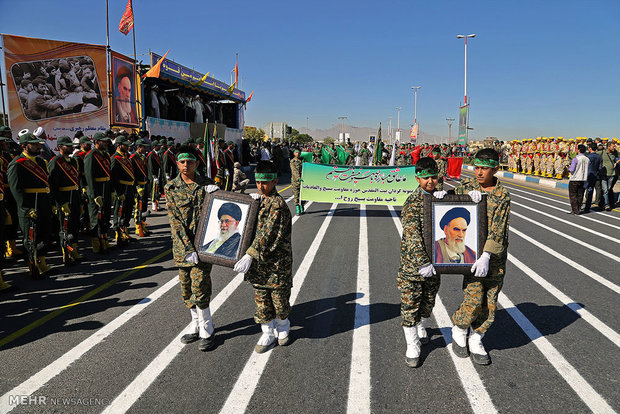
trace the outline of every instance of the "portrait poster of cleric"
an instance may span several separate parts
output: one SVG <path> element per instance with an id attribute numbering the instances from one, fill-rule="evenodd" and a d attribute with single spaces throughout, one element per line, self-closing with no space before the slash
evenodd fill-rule
<path id="1" fill-rule="evenodd" d="M 466 204 L 461 205 L 449 203 L 433 203 L 433 250 L 434 264 L 448 265 L 457 265 L 472 264 L 477 260 L 478 244 L 478 213 L 476 205 Z"/>
<path id="2" fill-rule="evenodd" d="M 138 120 L 136 108 L 136 99 L 134 65 L 132 61 L 126 60 L 119 57 L 113 53 L 112 60 L 113 102 L 112 109 L 113 125 L 133 126 L 138 127 Z"/>
<path id="3" fill-rule="evenodd" d="M 241 243 L 250 205 L 239 202 L 235 202 L 214 198 L 211 205 L 209 213 L 206 227 L 200 248 L 200 254 L 213 255 L 230 259 L 236 259 L 238 254 Z"/>

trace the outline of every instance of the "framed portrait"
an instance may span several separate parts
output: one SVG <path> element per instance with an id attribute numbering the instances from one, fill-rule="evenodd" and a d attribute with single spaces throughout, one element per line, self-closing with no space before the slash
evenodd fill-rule
<path id="1" fill-rule="evenodd" d="M 194 243 L 197 252 L 201 261 L 227 267 L 234 267 L 235 263 L 243 256 L 252 242 L 260 201 L 252 199 L 249 195 L 223 191 L 218 191 L 206 195 L 202 209 Z"/>
<path id="2" fill-rule="evenodd" d="M 435 198 L 430 195 L 424 195 L 424 216 L 425 220 L 424 239 L 427 252 L 437 272 L 444 274 L 468 274 L 473 264 L 481 254 L 487 237 L 487 209 L 486 198 L 484 194 L 480 203 L 474 203 L 468 195 L 447 195 L 441 200 Z"/>
<path id="3" fill-rule="evenodd" d="M 112 124 L 117 125 L 131 127 L 138 127 L 138 119 L 136 107 L 135 68 L 134 61 L 123 59 L 119 55 L 112 53 L 112 83 L 111 87 L 113 91 L 112 100 Z"/>

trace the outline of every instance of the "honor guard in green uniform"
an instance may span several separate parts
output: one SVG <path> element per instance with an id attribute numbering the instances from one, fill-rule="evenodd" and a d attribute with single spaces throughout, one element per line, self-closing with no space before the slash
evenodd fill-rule
<path id="1" fill-rule="evenodd" d="M 150 197 L 152 211 L 156 212 L 159 208 L 159 200 L 162 189 L 160 185 L 163 181 L 161 177 L 163 171 L 161 160 L 159 153 L 160 149 L 160 142 L 156 140 L 152 140 L 152 149 L 147 155 L 146 159 L 147 161 L 147 166 L 148 180 L 150 188 Z"/>
<path id="2" fill-rule="evenodd" d="M 12 286 L 3 280 L 2 271 L 5 263 L 6 235 L 6 227 L 8 224 L 9 217 L 5 205 L 5 192 L 9 192 L 4 188 L 4 175 L 0 173 L 0 291 L 9 289 Z M 0 158 L 0 170 L 6 169 L 4 158 Z M 0 141 L 5 138 L 0 136 Z"/>
<path id="3" fill-rule="evenodd" d="M 175 144 L 173 140 L 169 140 L 167 146 L 167 148 L 163 155 L 162 160 L 162 167 L 164 171 L 165 181 L 166 183 L 174 179 L 178 173 L 177 160 L 175 153 Z"/>
<path id="4" fill-rule="evenodd" d="M 16 243 L 18 227 L 17 208 L 17 204 L 15 199 L 9 188 L 9 184 L 7 174 L 7 169 L 9 164 L 15 156 L 10 152 L 13 142 L 11 129 L 7 126 L 2 126 L 0 129 L 0 158 L 4 161 L 0 166 L 0 172 L 3 177 L 4 201 L 5 207 L 7 211 L 7 216 L 10 223 L 4 227 L 6 248 L 6 256 L 9 258 L 18 258 L 24 253 L 16 247 Z"/>
<path id="5" fill-rule="evenodd" d="M 94 253 L 106 253 L 110 247 L 107 235 L 108 230 L 110 226 L 110 221 L 112 198 L 110 160 L 106 152 L 107 146 L 110 142 L 110 138 L 102 133 L 96 133 L 93 138 L 94 144 L 94 148 L 85 155 L 84 163 L 85 175 L 87 184 L 88 206 L 90 221 L 90 230 L 92 247 Z"/>
<path id="6" fill-rule="evenodd" d="M 457 356 L 465 358 L 470 354 L 473 362 L 482 365 L 488 365 L 491 361 L 481 341 L 487 331 L 494 321 L 498 297 L 502 287 L 506 269 L 510 210 L 510 194 L 494 175 L 499 169 L 499 154 L 493 148 L 486 148 L 477 152 L 474 159 L 475 178 L 465 180 L 454 190 L 458 194 L 469 194 L 474 202 L 479 202 L 484 194 L 487 198 L 487 220 L 488 233 L 483 248 L 483 252 L 471 268 L 471 273 L 464 276 L 463 283 L 464 298 L 459 308 L 452 316 L 453 325 L 452 332 L 452 348 Z"/>
<path id="7" fill-rule="evenodd" d="M 205 142 L 204 138 L 195 138 L 197 152 L 197 172 L 204 177 L 208 176 L 207 171 L 207 166 L 206 159 L 204 155 L 205 147 Z"/>
<path id="8" fill-rule="evenodd" d="M 212 287 L 210 275 L 212 265 L 200 261 L 194 245 L 201 209 L 204 202 L 206 192 L 213 192 L 219 189 L 211 179 L 196 174 L 197 157 L 195 149 L 187 146 L 181 146 L 178 153 L 178 166 L 180 173 L 165 186 L 165 193 L 171 229 L 173 258 L 176 265 L 179 269 L 179 277 L 184 305 L 190 310 L 192 323 L 188 332 L 181 337 L 181 342 L 186 344 L 199 340 L 199 350 L 207 351 L 215 347 L 214 332 L 214 327 L 209 306 L 211 298 Z"/>
<path id="9" fill-rule="evenodd" d="M 146 160 L 146 154 L 149 144 L 141 138 L 136 141 L 136 152 L 130 156 L 135 177 L 135 209 L 134 220 L 136 229 L 135 232 L 139 237 L 149 236 L 150 232 L 146 227 L 146 217 L 148 212 L 149 186 L 147 161 Z"/>
<path id="10" fill-rule="evenodd" d="M 91 140 L 85 136 L 81 136 L 79 140 L 80 151 L 74 154 L 73 158 L 75 158 L 78 163 L 80 175 L 80 185 L 81 193 L 80 197 L 81 201 L 80 205 L 81 217 L 81 225 L 88 233 L 90 229 L 90 220 L 88 206 L 87 185 L 84 166 L 84 160 L 87 153 L 91 150 L 92 146 Z"/>
<path id="11" fill-rule="evenodd" d="M 119 135 L 116 139 L 115 143 L 117 147 L 116 151 L 110 159 L 111 177 L 111 185 L 115 195 L 115 200 L 113 210 L 113 223 L 115 231 L 115 239 L 118 245 L 123 245 L 134 239 L 129 236 L 128 229 L 134 205 L 134 195 L 135 175 L 132 164 L 128 153 L 129 145 L 129 141 L 124 135 Z"/>
<path id="12" fill-rule="evenodd" d="M 261 194 L 250 194 L 256 200 L 261 199 L 253 242 L 244 255 L 234 266 L 234 271 L 245 274 L 245 280 L 253 285 L 256 309 L 254 316 L 255 322 L 261 324 L 262 335 L 255 346 L 255 352 L 263 353 L 270 349 L 276 342 L 280 345 L 287 345 L 289 341 L 290 322 L 288 318 L 291 310 L 290 299 L 292 284 L 292 251 L 291 236 L 292 220 L 290 211 L 285 201 L 276 189 L 277 180 L 277 168 L 271 161 L 260 161 L 256 167 L 255 180 Z"/>
<path id="13" fill-rule="evenodd" d="M 39 156 L 44 142 L 27 132 L 20 137 L 19 142 L 23 150 L 22 154 L 14 158 L 8 166 L 7 173 L 10 189 L 15 198 L 18 210 L 17 214 L 20 227 L 24 236 L 24 245 L 27 249 L 30 275 L 35 278 L 47 275 L 52 269 L 46 264 L 46 254 L 52 227 L 52 207 L 50 195 L 49 178 L 46 162 Z"/>
<path id="14" fill-rule="evenodd" d="M 52 197 L 55 202 L 60 223 L 60 242 L 63 258 L 63 263 L 67 266 L 83 260 L 83 256 L 78 253 L 78 237 L 80 226 L 80 213 L 81 203 L 80 176 L 78 161 L 70 156 L 76 146 L 68 136 L 63 136 L 57 139 L 57 145 L 59 152 L 49 163 L 49 180 Z"/>
<path id="15" fill-rule="evenodd" d="M 294 153 L 294 158 L 292 158 L 290 162 L 291 176 L 291 183 L 295 200 L 296 210 L 297 215 L 300 215 L 304 213 L 303 206 L 300 199 L 300 191 L 302 175 L 302 167 L 303 161 L 300 157 L 300 150 L 295 148 Z"/>

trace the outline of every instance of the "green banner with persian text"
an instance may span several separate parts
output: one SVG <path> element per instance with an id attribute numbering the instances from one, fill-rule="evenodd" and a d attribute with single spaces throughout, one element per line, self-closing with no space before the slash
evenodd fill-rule
<path id="1" fill-rule="evenodd" d="M 340 166 L 309 163 L 304 163 L 303 167 L 300 199 L 310 201 L 332 203 L 343 203 L 377 205 L 388 205 L 399 206 L 403 205 L 407 198 L 418 186 L 415 176 L 415 167 L 411 166 L 368 167 L 356 166 Z"/>

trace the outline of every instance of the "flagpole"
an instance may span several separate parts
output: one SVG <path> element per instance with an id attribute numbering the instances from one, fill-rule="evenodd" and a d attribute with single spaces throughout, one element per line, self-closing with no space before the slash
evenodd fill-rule
<path id="1" fill-rule="evenodd" d="M 133 8 L 133 1 L 131 1 L 131 8 L 133 24 L 132 31 L 133 41 L 134 63 L 134 74 L 133 78 L 135 83 L 136 78 L 137 68 L 137 57 L 136 53 L 135 32 L 135 14 Z M 138 95 L 137 84 L 134 91 L 135 95 L 136 103 L 138 108 L 138 112 L 141 116 L 142 119 L 138 119 L 138 126 L 141 125 L 141 121 L 144 117 L 142 111 L 141 103 Z M 138 129 L 141 127 L 139 126 Z"/>
<path id="2" fill-rule="evenodd" d="M 108 0 L 106 0 L 106 58 L 107 70 L 106 77 L 107 89 L 108 111 L 108 117 L 109 127 L 112 123 L 111 115 L 112 111 L 111 101 L 112 99 L 111 84 L 110 80 L 111 74 L 110 46 L 109 35 L 109 23 Z"/>

